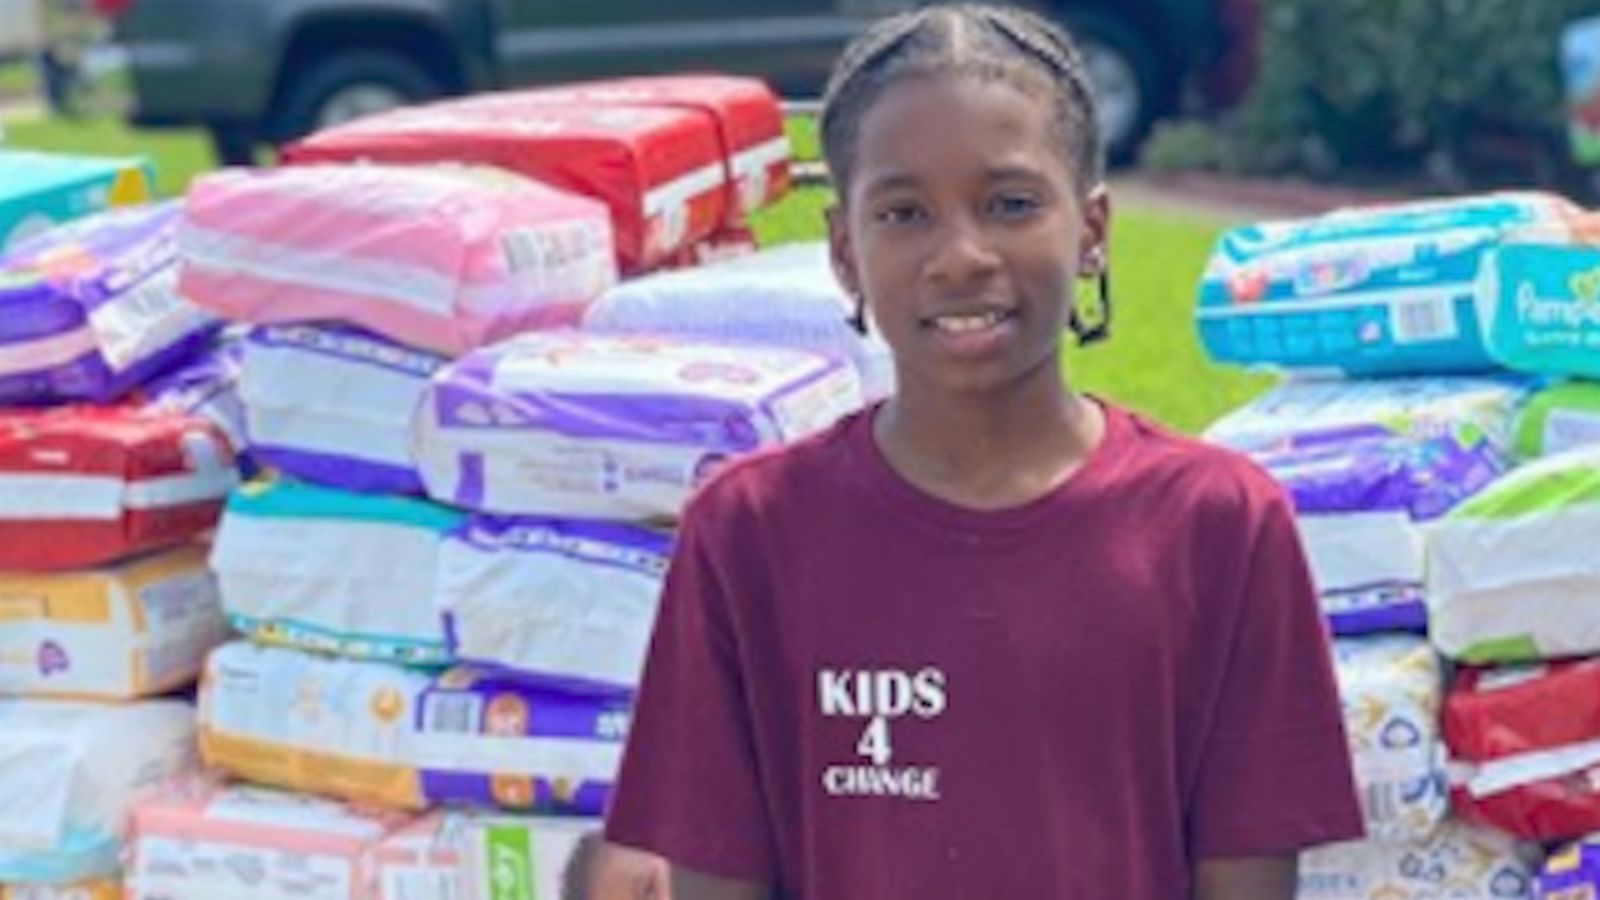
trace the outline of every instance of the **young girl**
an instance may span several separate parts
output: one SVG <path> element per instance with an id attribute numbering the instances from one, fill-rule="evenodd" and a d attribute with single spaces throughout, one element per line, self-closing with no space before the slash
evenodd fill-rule
<path id="1" fill-rule="evenodd" d="M 1082 63 L 1065 34 L 1038 17 L 1012 9 L 943 5 L 881 21 L 846 50 L 828 90 L 821 122 L 824 151 L 840 195 L 829 221 L 837 273 L 894 349 L 898 395 L 805 443 L 730 466 L 700 493 L 682 524 L 607 835 L 670 860 L 677 900 L 786 897 L 802 900 L 929 900 L 933 898 L 1290 900 L 1299 848 L 1360 836 L 1361 824 L 1322 623 L 1286 499 L 1246 461 L 1185 439 L 1064 385 L 1057 364 L 1063 333 L 1088 341 L 1099 332 L 1076 313 L 1075 281 L 1105 276 L 1109 209 L 1095 117 Z"/>

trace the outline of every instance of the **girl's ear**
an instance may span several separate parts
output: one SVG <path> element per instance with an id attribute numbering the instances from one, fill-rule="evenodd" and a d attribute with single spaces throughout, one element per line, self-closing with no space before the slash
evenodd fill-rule
<path id="1" fill-rule="evenodd" d="M 848 294 L 853 297 L 861 297 L 860 278 L 856 265 L 852 237 L 849 232 L 848 219 L 843 204 L 835 203 L 825 211 L 831 264 L 837 279 Z"/>
<path id="2" fill-rule="evenodd" d="M 1096 277 L 1105 272 L 1108 264 L 1109 254 L 1110 225 L 1112 215 L 1111 200 L 1108 188 L 1102 183 L 1091 190 L 1084 201 L 1083 212 L 1085 231 L 1080 247 L 1082 258 L 1079 274 L 1086 277 Z"/>

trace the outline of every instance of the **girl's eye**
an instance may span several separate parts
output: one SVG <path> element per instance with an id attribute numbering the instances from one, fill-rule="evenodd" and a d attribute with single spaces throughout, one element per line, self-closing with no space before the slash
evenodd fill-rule
<path id="1" fill-rule="evenodd" d="M 1002 218 L 1024 218 L 1038 211 L 1042 205 L 1041 199 L 1033 195 L 1022 193 L 1009 193 L 995 196 L 988 202 L 989 212 L 993 215 Z"/>
<path id="2" fill-rule="evenodd" d="M 885 204 L 874 213 L 874 219 L 881 224 L 894 225 L 907 225 L 919 223 L 926 218 L 926 212 L 919 204 L 908 202 Z"/>

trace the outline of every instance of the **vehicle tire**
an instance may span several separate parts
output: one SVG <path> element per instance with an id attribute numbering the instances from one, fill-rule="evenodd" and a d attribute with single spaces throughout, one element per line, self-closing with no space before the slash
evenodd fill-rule
<path id="1" fill-rule="evenodd" d="M 1166 110 L 1173 91 L 1162 80 L 1160 62 L 1150 42 L 1120 20 L 1104 14 L 1086 12 L 1067 16 L 1067 24 L 1082 53 L 1097 95 L 1103 142 L 1113 163 L 1125 163 L 1133 160 L 1140 144 L 1158 116 Z"/>
<path id="2" fill-rule="evenodd" d="M 256 137 L 252 130 L 245 126 L 231 123 L 227 124 L 214 123 L 207 127 L 218 165 L 229 166 L 252 166 L 255 162 Z"/>
<path id="3" fill-rule="evenodd" d="M 289 140 L 356 118 L 440 95 L 444 89 L 423 66 L 396 52 L 364 48 L 333 51 L 316 59 L 302 73 L 291 72 L 281 94 L 276 120 L 276 137 Z"/>

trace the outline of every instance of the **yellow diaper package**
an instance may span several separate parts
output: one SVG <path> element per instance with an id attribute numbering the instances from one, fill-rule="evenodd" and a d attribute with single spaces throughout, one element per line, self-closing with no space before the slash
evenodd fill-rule
<path id="1" fill-rule="evenodd" d="M 416 715 L 416 702 L 430 682 L 426 674 L 388 664 L 332 659 L 294 650 L 234 642 L 212 653 L 202 679 L 199 714 L 199 747 L 206 764 L 259 784 L 392 808 L 419 809 L 424 805 L 417 768 L 407 762 L 407 750 Z"/>
<path id="2" fill-rule="evenodd" d="M 98 569 L 55 573 L 0 573 L 0 695 L 72 699 L 121 700 L 160 695 L 189 684 L 199 675 L 206 653 L 223 641 L 227 629 L 215 581 L 206 565 L 207 549 L 198 543 Z"/>
<path id="3" fill-rule="evenodd" d="M 0 900 L 121 900 L 123 893 L 121 885 L 112 881 L 91 881 L 62 886 L 46 885 L 0 885 Z"/>

